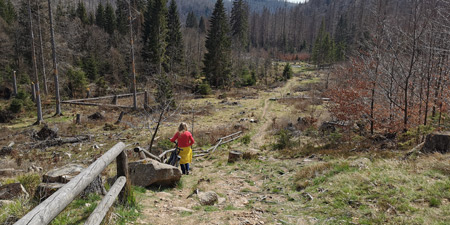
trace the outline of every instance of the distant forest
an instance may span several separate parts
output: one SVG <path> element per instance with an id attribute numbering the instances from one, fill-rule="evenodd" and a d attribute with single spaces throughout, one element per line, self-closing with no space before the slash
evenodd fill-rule
<path id="1" fill-rule="evenodd" d="M 438 97 L 444 95 L 443 88 L 448 75 L 449 27 L 449 2 L 444 0 L 312 0 L 302 4 L 296 4 L 272 0 L 174 0 L 131 0 L 131 9 L 127 1 L 86 0 L 82 1 L 48 0 L 0 0 L 0 82 L 10 86 L 12 71 L 16 71 L 20 83 L 29 85 L 34 78 L 34 64 L 39 73 L 40 85 L 48 86 L 44 92 L 52 93 L 52 58 L 48 2 L 50 2 L 54 16 L 55 40 L 63 98 L 82 96 L 89 85 L 96 96 L 116 91 L 120 88 L 131 88 L 132 57 L 130 50 L 132 38 L 138 89 L 147 88 L 149 84 L 159 90 L 155 98 L 160 99 L 162 91 L 170 96 L 172 87 L 181 86 L 196 93 L 208 92 L 209 88 L 224 88 L 254 85 L 267 85 L 284 79 L 275 67 L 272 60 L 308 60 L 320 68 L 338 63 L 342 69 L 336 72 L 348 78 L 348 70 L 358 68 L 362 70 L 355 77 L 368 76 L 361 90 L 371 94 L 360 94 L 365 99 L 372 99 L 371 104 L 365 105 L 367 101 L 353 109 L 359 112 L 358 107 L 368 106 L 370 110 L 357 117 L 370 117 L 375 128 L 376 108 L 384 108 L 382 115 L 390 118 L 390 122 L 380 121 L 379 126 L 408 128 L 409 124 L 426 124 L 428 107 L 433 107 L 433 116 L 439 104 Z M 132 16 L 132 30 L 129 25 L 129 12 Z M 421 116 L 411 117 L 411 109 Z M 434 106 L 428 106 L 428 101 L 434 101 Z M 348 113 L 343 113 L 340 117 L 345 118 Z M 33 64 L 33 55 L 38 59 Z"/>

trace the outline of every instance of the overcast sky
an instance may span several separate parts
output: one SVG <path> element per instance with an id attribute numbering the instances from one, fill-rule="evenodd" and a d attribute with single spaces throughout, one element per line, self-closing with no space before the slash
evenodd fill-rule
<path id="1" fill-rule="evenodd" d="M 288 0 L 286 1 L 298 3 L 299 2 L 304 2 L 307 0 Z"/>

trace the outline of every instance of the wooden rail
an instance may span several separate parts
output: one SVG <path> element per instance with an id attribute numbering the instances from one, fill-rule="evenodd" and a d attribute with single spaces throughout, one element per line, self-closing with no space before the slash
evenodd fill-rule
<path id="1" fill-rule="evenodd" d="M 198 153 L 193 157 L 201 157 L 209 154 L 215 152 L 218 147 L 219 146 L 228 143 L 237 139 L 241 137 L 242 131 L 238 131 L 238 132 L 222 137 L 217 140 L 216 145 L 206 150 L 202 151 L 194 151 L 194 153 Z"/>
<path id="2" fill-rule="evenodd" d="M 126 180 L 124 185 L 121 185 L 123 179 L 118 180 L 113 186 L 115 190 L 110 190 L 103 200 L 109 202 L 116 198 L 119 193 L 119 201 L 124 204 L 125 204 L 131 191 L 131 184 L 128 178 L 128 173 L 127 156 L 124 150 L 126 146 L 123 142 L 119 142 L 78 175 L 66 184 L 40 204 L 15 223 L 17 225 L 41 225 L 48 224 L 76 198 L 114 159 L 116 159 L 117 167 L 117 177 L 125 176 Z M 98 208 L 104 206 L 101 203 L 94 212 L 104 209 Z M 119 185 L 126 188 L 120 188 L 121 192 L 116 194 Z M 98 221 L 99 216 L 95 215 L 96 221 Z"/>

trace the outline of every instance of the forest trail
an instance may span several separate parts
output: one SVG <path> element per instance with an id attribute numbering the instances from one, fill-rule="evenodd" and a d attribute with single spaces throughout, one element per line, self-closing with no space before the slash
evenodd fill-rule
<path id="1" fill-rule="evenodd" d="M 281 161 L 270 157 L 260 162 L 247 162 L 232 164 L 227 164 L 227 151 L 219 151 L 211 159 L 195 158 L 192 164 L 192 174 L 187 176 L 182 176 L 180 185 L 176 188 L 155 190 L 146 192 L 140 202 L 142 206 L 142 216 L 137 220 L 137 224 L 265 224 L 282 221 L 288 221 L 293 224 L 307 224 L 303 217 L 293 216 L 301 208 L 300 204 L 289 202 L 287 196 L 276 192 L 271 189 L 283 189 L 285 185 L 273 184 L 269 177 L 273 176 L 273 171 L 284 171 L 288 168 L 294 166 L 295 161 Z M 255 101 L 260 101 L 263 105 L 258 123 L 252 128 L 255 133 L 249 145 L 244 147 L 253 151 L 262 152 L 261 146 L 267 144 L 266 138 L 275 112 L 274 107 L 276 103 L 270 100 L 280 93 L 286 92 L 298 79 L 292 79 L 284 85 L 269 92 L 261 93 Z M 197 189 L 204 192 L 213 191 L 218 194 L 220 200 L 213 206 L 202 206 L 198 204 L 197 195 L 192 192 Z M 285 209 L 284 213 L 289 213 L 291 217 L 287 218 L 275 214 L 273 207 L 279 207 Z M 238 144 L 231 144 L 230 149 L 240 148 L 244 152 L 243 146 Z M 264 164 L 271 163 L 271 168 L 257 168 Z M 288 179 L 287 175 L 281 179 Z M 271 204 L 275 204 L 272 208 Z"/>

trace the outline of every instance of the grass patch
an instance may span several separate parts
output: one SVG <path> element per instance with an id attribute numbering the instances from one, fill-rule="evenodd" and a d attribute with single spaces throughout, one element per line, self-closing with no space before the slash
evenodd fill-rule
<path id="1" fill-rule="evenodd" d="M 224 210 L 228 210 L 226 211 L 231 210 L 240 210 L 238 208 L 233 206 L 234 205 L 228 205 L 224 207 Z"/>

